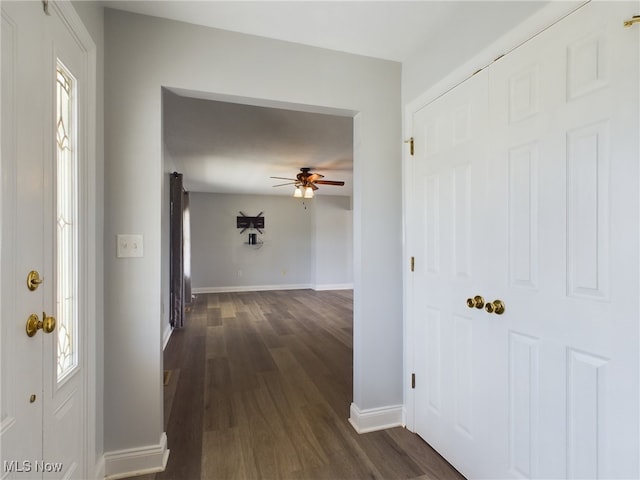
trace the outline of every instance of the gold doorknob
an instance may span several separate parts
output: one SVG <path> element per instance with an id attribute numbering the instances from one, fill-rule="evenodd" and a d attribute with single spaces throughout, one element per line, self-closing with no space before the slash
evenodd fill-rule
<path id="1" fill-rule="evenodd" d="M 505 305 L 503 301 L 499 300 L 495 300 L 492 302 L 490 302 L 486 304 L 485 309 L 488 313 L 494 313 L 500 315 L 504 313 L 505 309 Z"/>
<path id="2" fill-rule="evenodd" d="M 35 291 L 41 283 L 43 283 L 44 279 L 40 277 L 39 273 L 35 270 L 31 270 L 33 271 L 30 271 L 27 277 L 27 286 L 30 291 Z"/>
<path id="3" fill-rule="evenodd" d="M 476 295 L 475 297 L 467 299 L 466 303 L 469 308 L 473 308 L 482 309 L 484 306 L 484 300 L 482 296 Z"/>
<path id="4" fill-rule="evenodd" d="M 51 333 L 55 330 L 56 326 L 56 321 L 55 317 L 51 316 L 47 316 L 45 312 L 43 312 L 43 331 L 46 333 Z"/>
<path id="5" fill-rule="evenodd" d="M 46 333 L 52 333 L 55 329 L 56 325 L 56 321 L 55 317 L 51 316 L 47 316 L 45 312 L 43 312 L 43 320 L 39 319 L 37 314 L 31 314 L 28 319 L 26 325 L 26 332 L 29 337 L 33 337 L 40 328 Z"/>

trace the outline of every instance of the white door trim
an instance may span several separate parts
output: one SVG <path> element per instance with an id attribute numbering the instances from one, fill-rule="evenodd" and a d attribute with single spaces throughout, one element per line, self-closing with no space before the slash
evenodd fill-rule
<path id="1" fill-rule="evenodd" d="M 97 393 L 98 389 L 98 360 L 97 329 L 102 323 L 102 313 L 97 309 L 98 293 L 98 250 L 97 252 L 98 228 L 102 230 L 96 195 L 97 170 L 96 151 L 97 96 L 97 52 L 96 45 L 70 1 L 66 0 L 57 0 L 49 3 L 49 8 L 54 10 L 72 33 L 86 56 L 86 68 L 85 77 L 87 81 L 86 90 L 86 109 L 79 113 L 86 125 L 82 155 L 87 161 L 80 173 L 80 183 L 81 197 L 87 201 L 81 213 L 81 221 L 86 224 L 80 243 L 84 258 L 81 264 L 85 269 L 80 276 L 87 279 L 83 294 L 85 298 L 80 317 L 87 319 L 84 337 L 80 339 L 80 351 L 85 353 L 82 357 L 82 370 L 85 377 L 83 383 L 85 389 L 82 413 L 84 456 L 83 463 L 85 470 L 82 474 L 85 478 L 101 478 L 103 466 L 102 456 L 96 453 L 98 425 Z"/>
<path id="2" fill-rule="evenodd" d="M 413 117 L 416 112 L 469 78 L 476 72 L 485 68 L 498 58 L 514 50 L 524 43 L 588 3 L 591 0 L 570 2 L 552 2 L 530 17 L 465 63 L 416 98 L 406 103 L 403 109 L 403 126 L 404 138 L 410 138 L 413 134 Z M 411 211 L 412 185 L 412 159 L 408 147 L 403 150 L 402 172 L 403 186 L 403 257 L 404 281 L 403 304 L 404 364 L 403 387 L 407 429 L 415 432 L 414 417 L 414 397 L 411 382 L 411 376 L 414 369 L 414 349 L 413 340 L 414 336 L 413 287 L 413 280 L 410 264 L 411 255 L 415 255 L 408 243 L 407 223 L 418 213 Z"/>
<path id="3" fill-rule="evenodd" d="M 639 104 L 637 109 L 638 115 L 639 120 L 640 118 L 640 106 Z M 636 5 L 640 10 L 640 0 L 636 0 Z M 640 443 L 639 445 L 638 454 L 638 458 L 640 458 Z M 639 376 L 637 385 L 640 385 L 640 376 Z M 639 421 L 638 430 L 639 432 L 640 430 L 640 423 Z M 640 70 L 640 60 L 638 63 L 639 67 L 639 72 Z M 638 246 L 638 250 L 640 251 L 640 243 Z M 640 319 L 638 319 L 639 324 L 640 323 Z M 638 292 L 638 293 L 640 297 L 640 292 Z M 640 72 L 639 74 L 639 79 L 640 77 Z M 637 13 L 640 14 L 640 11 Z M 637 343 L 640 344 L 640 341 Z M 640 52 L 640 48 L 638 51 Z"/>

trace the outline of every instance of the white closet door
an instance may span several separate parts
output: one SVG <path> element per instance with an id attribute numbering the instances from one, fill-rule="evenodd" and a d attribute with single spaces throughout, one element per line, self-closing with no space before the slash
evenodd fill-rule
<path id="1" fill-rule="evenodd" d="M 487 336 L 490 317 L 481 309 L 467 307 L 466 300 L 481 294 L 486 282 L 486 221 L 483 217 L 487 185 L 486 181 L 487 95 L 487 71 L 478 74 L 446 95 L 417 112 L 414 118 L 415 155 L 413 159 L 412 186 L 413 197 L 412 238 L 418 238 L 414 278 L 415 364 L 416 368 L 415 411 L 416 430 L 463 473 L 472 471 L 484 460 L 481 454 L 487 431 L 486 413 L 487 387 L 481 380 L 487 376 L 489 352 L 495 339 Z"/>
<path id="2" fill-rule="evenodd" d="M 638 287 L 638 32 L 621 26 L 634 12 L 637 3 L 593 2 L 489 67 L 490 122 L 492 135 L 490 177 L 496 181 L 489 201 L 498 219 L 489 255 L 502 268 L 490 269 L 488 288 L 507 303 L 505 315 L 494 318 L 504 340 L 498 366 L 507 398 L 504 476 L 559 478 L 636 478 L 638 474 Z"/>
<path id="3" fill-rule="evenodd" d="M 639 213 L 638 30 L 622 28 L 623 21 L 637 13 L 637 2 L 615 3 L 590 3 L 413 115 L 417 154 L 412 161 L 412 194 L 409 207 L 408 242 L 416 261 L 411 296 L 415 382 L 414 419 L 415 430 L 468 478 L 638 478 L 639 397 L 638 222 Z M 464 306 L 466 298 L 481 295 L 487 303 L 500 299 L 506 307 L 502 315 Z M 465 152 L 455 140 L 465 138 L 469 147 Z M 466 98 L 478 107 L 463 107 Z"/>

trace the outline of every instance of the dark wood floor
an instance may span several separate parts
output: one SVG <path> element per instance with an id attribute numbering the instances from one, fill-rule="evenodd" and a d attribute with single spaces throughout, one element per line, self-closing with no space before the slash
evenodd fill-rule
<path id="1" fill-rule="evenodd" d="M 174 331 L 164 355 L 164 366 L 171 374 L 165 390 L 165 426 L 171 451 L 166 472 L 136 478 L 185 480 L 196 479 L 356 479 L 373 478 L 396 479 L 459 479 L 464 478 L 417 436 L 401 428 L 358 435 L 347 421 L 352 397 L 352 291 L 316 292 L 309 290 L 199 295 L 188 316 L 185 329 Z"/>

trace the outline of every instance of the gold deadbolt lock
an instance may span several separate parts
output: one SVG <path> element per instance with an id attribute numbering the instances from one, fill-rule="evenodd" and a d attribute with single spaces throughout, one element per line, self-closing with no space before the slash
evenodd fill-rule
<path id="1" fill-rule="evenodd" d="M 469 308 L 473 308 L 482 309 L 485 305 L 483 297 L 479 295 L 476 295 L 475 297 L 467 299 L 466 303 Z"/>
<path id="2" fill-rule="evenodd" d="M 505 305 L 503 301 L 501 300 L 494 300 L 494 301 L 486 304 L 485 309 L 488 313 L 494 313 L 500 315 L 504 313 L 505 309 Z"/>
<path id="3" fill-rule="evenodd" d="M 43 311 L 43 320 L 39 320 L 38 315 L 36 314 L 31 314 L 28 319 L 26 325 L 26 332 L 29 337 L 33 337 L 37 332 L 38 330 L 42 329 L 46 333 L 50 333 L 54 331 L 56 326 L 56 319 L 52 316 L 47 316 Z"/>
<path id="4" fill-rule="evenodd" d="M 44 279 L 40 277 L 39 273 L 37 271 L 33 270 L 31 271 L 30 271 L 27 277 L 27 286 L 30 291 L 35 291 L 41 283 L 43 283 Z"/>

